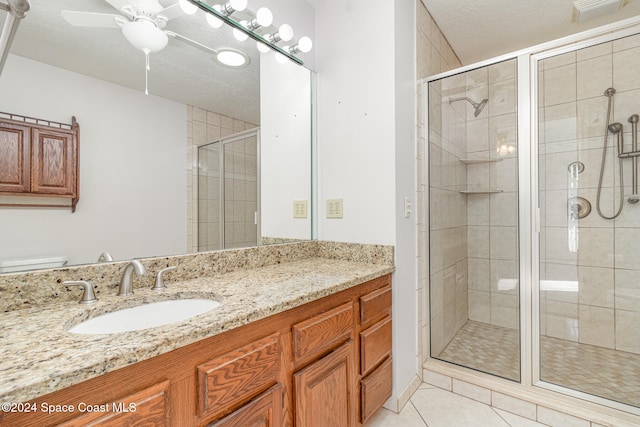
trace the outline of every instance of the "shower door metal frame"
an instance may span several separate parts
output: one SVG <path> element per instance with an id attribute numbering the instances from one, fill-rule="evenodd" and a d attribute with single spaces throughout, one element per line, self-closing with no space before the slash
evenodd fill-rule
<path id="1" fill-rule="evenodd" d="M 426 145 L 424 153 L 428 153 L 429 136 L 429 83 L 435 81 L 511 59 L 517 58 L 517 132 L 518 154 L 518 238 L 520 255 L 519 268 L 521 380 L 519 384 L 525 387 L 550 390 L 572 398 L 640 416 L 640 408 L 546 382 L 540 380 L 540 352 L 539 343 L 540 301 L 539 286 L 540 210 L 538 200 L 538 60 L 640 33 L 640 17 L 634 17 L 507 54 L 428 77 L 422 80 L 423 118 L 424 126 L 422 136 Z M 422 219 L 429 225 L 429 157 L 425 155 L 423 161 L 425 186 L 424 211 Z M 426 305 L 423 309 L 423 322 L 430 325 L 430 306 L 427 294 Z M 430 249 L 428 228 L 424 251 L 428 261 Z M 448 367 L 451 363 L 432 358 L 429 351 L 428 358 Z M 497 376 L 485 373 L 479 374 L 498 380 Z M 428 284 L 431 277 L 426 277 Z"/>
<path id="2" fill-rule="evenodd" d="M 528 55 L 528 62 L 530 85 L 530 90 L 528 96 L 531 100 L 530 123 L 534 124 L 530 130 L 530 163 L 531 167 L 530 206 L 531 204 L 530 215 L 533 220 L 532 227 L 532 235 L 537 237 L 532 239 L 531 254 L 531 287 L 530 291 L 532 296 L 532 319 L 531 326 L 533 358 L 532 363 L 532 384 L 541 388 L 554 391 L 577 398 L 634 414 L 640 415 L 640 407 L 633 406 L 541 380 L 540 375 L 540 271 L 540 218 L 541 212 L 538 197 L 539 193 L 538 182 L 539 177 L 538 160 L 539 116 L 538 118 L 539 104 L 538 63 L 542 60 L 630 36 L 640 34 L 640 24 L 632 24 L 603 34 L 599 32 L 590 37 L 577 42 L 543 50 L 538 50 Z"/>
<path id="3" fill-rule="evenodd" d="M 257 229 L 256 234 L 258 242 L 261 235 L 260 216 L 261 197 L 260 164 L 260 128 L 256 127 L 247 130 L 232 134 L 198 146 L 198 157 L 199 155 L 199 149 L 214 144 L 220 144 L 219 168 L 220 172 L 220 211 L 220 241 L 221 245 L 220 250 L 226 249 L 225 232 L 225 207 L 226 203 L 225 196 L 225 164 L 224 148 L 226 144 L 229 144 L 255 135 L 256 139 L 256 196 L 256 211 L 254 217 Z M 198 188 L 198 203 L 200 203 L 199 192 L 199 185 Z M 198 217 L 198 227 L 200 220 Z M 260 245 L 257 241 L 255 245 Z"/>

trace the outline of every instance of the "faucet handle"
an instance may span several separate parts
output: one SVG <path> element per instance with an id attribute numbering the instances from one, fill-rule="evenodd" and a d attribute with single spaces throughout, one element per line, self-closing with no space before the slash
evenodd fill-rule
<path id="1" fill-rule="evenodd" d="M 61 283 L 66 286 L 83 286 L 83 293 L 81 298 L 78 303 L 81 304 L 88 304 L 93 303 L 97 301 L 92 284 L 87 281 L 65 281 Z"/>
<path id="2" fill-rule="evenodd" d="M 157 273 L 156 280 L 154 286 L 153 285 L 152 290 L 162 290 L 167 288 L 165 284 L 164 285 L 163 274 L 164 272 L 176 270 L 177 266 L 172 266 L 161 270 Z"/>

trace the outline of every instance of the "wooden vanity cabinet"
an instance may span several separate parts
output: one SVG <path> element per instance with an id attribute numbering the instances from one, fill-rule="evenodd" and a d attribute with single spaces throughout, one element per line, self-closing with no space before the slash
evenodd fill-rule
<path id="1" fill-rule="evenodd" d="M 71 126 L 48 121 L 17 116 L 10 116 L 20 120 L 15 120 L 0 118 L 0 194 L 14 196 L 54 197 L 71 199 L 71 206 L 74 211 L 79 197 L 79 126 L 73 117 Z"/>
<path id="2" fill-rule="evenodd" d="M 340 292 L 254 322 L 40 397 L 28 402 L 40 408 L 42 404 L 75 406 L 75 412 L 0 413 L 0 426 L 114 426 L 131 425 L 185 427 L 194 426 L 236 427 L 240 426 L 263 427 L 298 427 L 359 426 L 373 414 L 391 394 L 391 276 L 387 275 Z M 78 410 L 80 404 L 105 405 L 108 411 L 83 412 Z M 135 411 L 124 412 L 119 410 L 134 407 Z"/>

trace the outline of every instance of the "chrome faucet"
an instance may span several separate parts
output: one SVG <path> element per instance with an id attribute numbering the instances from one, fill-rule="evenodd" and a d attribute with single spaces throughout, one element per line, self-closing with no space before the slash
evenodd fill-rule
<path id="1" fill-rule="evenodd" d="M 117 295 L 121 296 L 125 296 L 133 294 L 132 277 L 134 271 L 139 276 L 146 275 L 146 270 L 140 261 L 136 260 L 132 260 L 125 268 L 122 274 L 121 280 L 119 286 L 119 290 Z"/>

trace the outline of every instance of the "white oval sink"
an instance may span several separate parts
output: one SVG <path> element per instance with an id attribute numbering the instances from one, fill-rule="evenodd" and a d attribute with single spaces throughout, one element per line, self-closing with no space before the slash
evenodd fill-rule
<path id="1" fill-rule="evenodd" d="M 141 330 L 183 321 L 212 310 L 220 305 L 218 301 L 203 299 L 182 299 L 157 302 L 119 310 L 89 319 L 69 329 L 69 332 L 79 334 L 111 334 Z"/>

